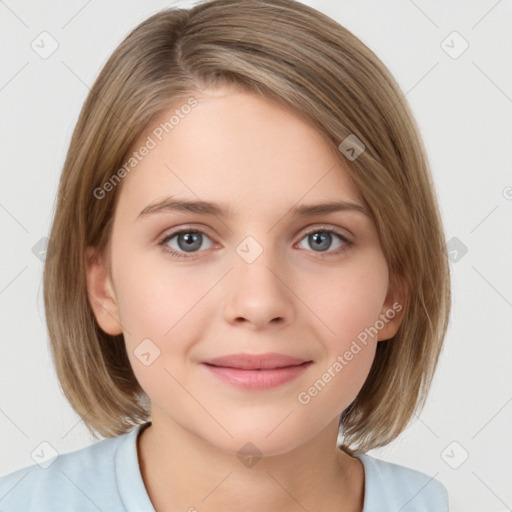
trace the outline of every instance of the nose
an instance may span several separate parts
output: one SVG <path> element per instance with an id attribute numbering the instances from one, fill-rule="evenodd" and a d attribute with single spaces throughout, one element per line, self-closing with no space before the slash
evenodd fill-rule
<path id="1" fill-rule="evenodd" d="M 283 262 L 279 263 L 269 250 L 265 249 L 253 262 L 237 255 L 234 259 L 234 267 L 227 277 L 223 291 L 224 301 L 224 311 L 226 322 L 233 324 L 246 324 L 254 330 L 259 330 L 271 325 L 279 329 L 291 323 L 295 314 L 293 292 L 290 287 L 290 274 L 284 267 Z"/>

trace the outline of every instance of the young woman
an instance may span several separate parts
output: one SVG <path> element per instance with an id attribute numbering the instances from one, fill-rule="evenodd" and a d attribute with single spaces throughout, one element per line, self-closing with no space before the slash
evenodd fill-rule
<path id="1" fill-rule="evenodd" d="M 92 88 L 76 125 L 62 175 L 44 274 L 45 308 L 56 370 L 67 398 L 93 434 L 107 437 L 94 445 L 0 477 L 0 510 L 209 511 L 448 511 L 448 496 L 443 485 L 426 474 L 367 455 L 365 451 L 388 444 L 400 434 L 425 401 L 445 336 L 450 304 L 448 265 L 444 252 L 444 236 L 425 151 L 413 117 L 396 82 L 376 55 L 346 29 L 316 10 L 291 0 L 214 0 L 186 9 L 166 9 L 137 26 L 113 53 Z"/>

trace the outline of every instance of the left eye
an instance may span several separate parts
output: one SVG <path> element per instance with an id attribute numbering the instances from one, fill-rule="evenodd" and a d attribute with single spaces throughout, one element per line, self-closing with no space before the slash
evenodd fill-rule
<path id="1" fill-rule="evenodd" d="M 332 229 L 315 229 L 305 234 L 304 238 L 301 240 L 307 240 L 311 247 L 313 247 L 315 252 L 327 252 L 333 240 L 333 235 L 342 241 L 334 250 L 341 247 L 343 249 L 350 244 L 348 239 L 336 230 Z M 334 251 L 335 253 L 340 251 Z"/>

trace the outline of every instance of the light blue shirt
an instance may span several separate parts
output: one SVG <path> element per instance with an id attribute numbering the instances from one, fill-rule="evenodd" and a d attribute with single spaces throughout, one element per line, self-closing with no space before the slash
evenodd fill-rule
<path id="1" fill-rule="evenodd" d="M 143 429 L 143 424 L 131 432 L 115 438 L 108 438 L 81 449 L 57 456 L 50 465 L 44 468 L 44 463 L 29 466 L 0 477 L 0 512 L 58 512 L 62 511 L 99 512 L 155 512 L 145 487 L 139 467 L 136 442 L 138 433 Z M 378 459 L 358 451 L 356 456 L 363 462 L 365 473 L 364 512 L 448 512 L 448 494 L 446 488 L 438 481 L 424 473 L 399 465 Z M 201 508 L 200 503 L 191 503 L 191 507 Z"/>

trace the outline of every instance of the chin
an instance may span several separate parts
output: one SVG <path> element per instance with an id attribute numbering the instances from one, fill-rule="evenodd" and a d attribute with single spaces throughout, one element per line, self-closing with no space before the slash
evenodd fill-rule
<path id="1" fill-rule="evenodd" d="M 290 424 L 287 429 L 280 426 L 276 427 L 276 423 L 273 423 L 271 427 L 265 422 L 258 422 L 249 424 L 241 425 L 236 428 L 232 423 L 229 431 L 233 437 L 232 438 L 226 435 L 207 440 L 213 445 L 226 452 L 239 458 L 252 457 L 258 458 L 282 455 L 292 451 L 307 441 L 308 437 L 305 433 L 304 429 L 290 429 Z"/>

